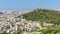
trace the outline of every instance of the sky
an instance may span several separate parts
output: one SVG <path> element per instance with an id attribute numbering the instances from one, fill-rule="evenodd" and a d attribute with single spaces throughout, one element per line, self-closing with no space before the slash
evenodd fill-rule
<path id="1" fill-rule="evenodd" d="M 37 8 L 41 8 L 50 9 L 56 10 L 60 10 L 60 0 L 0 0 L 0 9 L 3 10 L 32 10 Z"/>

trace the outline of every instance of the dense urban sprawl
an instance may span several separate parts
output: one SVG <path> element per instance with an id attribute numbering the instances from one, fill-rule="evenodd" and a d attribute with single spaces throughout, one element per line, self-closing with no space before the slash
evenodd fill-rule
<path id="1" fill-rule="evenodd" d="M 40 32 L 41 30 L 49 28 L 49 27 L 53 27 L 55 25 L 51 23 L 42 22 L 44 23 L 42 23 L 35 21 L 28 20 L 24 19 L 22 14 L 25 14 L 29 12 L 25 12 L 15 11 L 11 11 L 9 12 L 0 12 L 0 33 L 2 34 L 2 33 L 6 34 L 4 33 L 9 34 L 7 33 L 14 34 L 41 34 L 43 32 Z M 21 17 L 18 17 L 19 16 Z"/>

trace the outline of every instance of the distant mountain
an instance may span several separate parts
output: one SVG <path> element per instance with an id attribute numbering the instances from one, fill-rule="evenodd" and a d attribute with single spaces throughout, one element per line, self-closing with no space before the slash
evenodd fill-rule
<path id="1" fill-rule="evenodd" d="M 26 18 L 28 20 L 37 21 L 50 23 L 60 23 L 60 12 L 55 10 L 45 9 L 37 9 L 33 10 L 33 11 L 23 15 L 25 19 Z"/>

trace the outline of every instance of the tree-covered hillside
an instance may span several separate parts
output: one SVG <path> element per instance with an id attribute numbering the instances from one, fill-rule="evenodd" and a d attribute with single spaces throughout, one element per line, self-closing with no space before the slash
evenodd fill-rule
<path id="1" fill-rule="evenodd" d="M 23 15 L 24 17 L 25 18 L 29 20 L 36 21 L 44 22 L 51 23 L 58 23 L 56 24 L 60 23 L 60 12 L 55 10 L 43 9 L 37 9 L 33 10 L 33 11 Z"/>

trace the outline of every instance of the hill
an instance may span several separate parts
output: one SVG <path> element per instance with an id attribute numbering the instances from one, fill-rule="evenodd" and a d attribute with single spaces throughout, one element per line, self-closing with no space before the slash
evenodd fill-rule
<path id="1" fill-rule="evenodd" d="M 36 21 L 49 23 L 53 23 L 57 24 L 55 23 L 59 24 L 60 22 L 60 12 L 55 10 L 45 9 L 37 9 L 33 10 L 33 11 L 23 15 L 25 19 L 26 18 L 28 20 Z"/>

